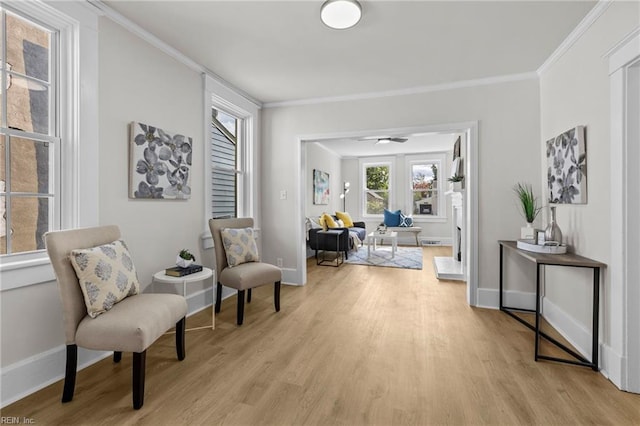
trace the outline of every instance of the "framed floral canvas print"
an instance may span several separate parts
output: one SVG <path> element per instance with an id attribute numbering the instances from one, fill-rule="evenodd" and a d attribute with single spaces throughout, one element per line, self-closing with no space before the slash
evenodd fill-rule
<path id="1" fill-rule="evenodd" d="M 313 172 L 314 201 L 314 204 L 319 205 L 324 205 L 329 204 L 329 174 L 320 170 L 314 169 Z"/>
<path id="2" fill-rule="evenodd" d="M 175 132 L 168 131 L 149 125 L 137 122 L 131 122 L 130 127 L 129 155 L 130 157 L 129 198 L 136 199 L 189 199 L 191 192 L 189 184 L 190 170 L 192 163 L 192 151 L 193 143 L 192 138 Z"/>
<path id="3" fill-rule="evenodd" d="M 547 169 L 549 196 L 549 202 L 557 204 L 587 204 L 587 156 L 584 126 L 577 126 L 546 142 Z"/>

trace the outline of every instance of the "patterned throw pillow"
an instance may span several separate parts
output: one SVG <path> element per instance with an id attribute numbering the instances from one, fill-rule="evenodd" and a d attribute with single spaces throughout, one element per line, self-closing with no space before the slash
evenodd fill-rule
<path id="1" fill-rule="evenodd" d="M 228 267 L 234 267 L 244 263 L 253 262 L 259 262 L 259 258 L 257 246 L 255 241 L 253 228 L 225 228 L 221 229 L 221 236 L 227 259 Z"/>
<path id="2" fill-rule="evenodd" d="M 400 214 L 400 222 L 399 226 L 402 227 L 412 227 L 413 225 L 413 219 L 411 216 L 407 216 L 401 213 Z"/>
<path id="3" fill-rule="evenodd" d="M 127 247 L 123 241 L 118 240 L 111 243 L 89 249 L 73 250 L 70 254 L 70 260 L 78 278 L 89 316 L 93 318 L 111 309 L 114 305 L 128 296 L 137 294 L 140 286 L 134 265 Z"/>

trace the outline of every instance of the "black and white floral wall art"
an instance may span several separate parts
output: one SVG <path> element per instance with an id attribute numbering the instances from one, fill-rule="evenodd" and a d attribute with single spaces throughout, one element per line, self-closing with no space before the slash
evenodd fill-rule
<path id="1" fill-rule="evenodd" d="M 556 204 L 587 204 L 587 156 L 584 126 L 577 126 L 546 142 L 547 169 L 549 196 L 549 202 Z"/>
<path id="2" fill-rule="evenodd" d="M 175 132 L 166 131 L 157 127 L 133 121 L 130 125 L 130 140 L 129 147 L 130 159 L 129 198 L 136 199 L 189 199 L 191 192 L 189 184 L 190 171 L 192 163 L 192 151 L 193 143 L 192 138 Z"/>

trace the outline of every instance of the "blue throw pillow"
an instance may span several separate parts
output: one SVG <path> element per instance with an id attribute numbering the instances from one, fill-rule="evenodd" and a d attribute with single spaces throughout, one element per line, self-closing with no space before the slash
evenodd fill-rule
<path id="1" fill-rule="evenodd" d="M 396 227 L 400 225 L 400 217 L 401 211 L 399 210 L 393 212 L 386 209 L 384 209 L 384 225 L 388 227 Z"/>
<path id="2" fill-rule="evenodd" d="M 399 226 L 402 227 L 412 227 L 413 225 L 413 219 L 411 216 L 407 216 L 401 213 L 400 214 L 400 222 Z"/>

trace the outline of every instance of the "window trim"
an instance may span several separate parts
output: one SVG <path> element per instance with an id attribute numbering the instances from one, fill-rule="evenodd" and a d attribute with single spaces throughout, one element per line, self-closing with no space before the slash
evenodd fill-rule
<path id="1" fill-rule="evenodd" d="M 207 176 L 208 181 L 212 184 L 212 175 L 214 171 L 236 176 L 235 189 L 235 216 L 239 218 L 244 207 L 242 198 L 244 190 L 245 172 L 243 168 L 243 155 L 245 151 L 243 148 L 243 124 L 244 120 L 214 106 L 212 108 L 236 119 L 236 136 L 232 135 L 225 126 L 211 114 L 211 125 L 215 126 L 222 134 L 234 144 L 235 148 L 235 166 L 234 168 L 215 165 L 211 162 L 212 154 L 209 150 L 209 162 L 211 169 Z M 209 216 L 212 215 L 213 200 L 209 198 Z M 212 142 L 209 137 L 207 143 L 210 150 Z M 212 190 L 208 197 L 212 196 Z M 207 135 L 212 134 L 208 131 Z"/>
<path id="2" fill-rule="evenodd" d="M 39 1 L 2 3 L 2 7 L 59 32 L 58 48 L 60 57 L 57 90 L 58 135 L 63 142 L 56 154 L 57 158 L 65 158 L 69 161 L 62 167 L 58 159 L 56 165 L 58 169 L 56 176 L 59 182 L 57 205 L 69 207 L 58 215 L 56 228 L 63 229 L 96 225 L 98 221 L 98 122 L 98 100 L 96 92 L 82 88 L 98 88 L 98 55 L 97 14 L 84 4 L 71 2 L 48 4 Z M 46 250 L 31 251 L 0 256 L 0 291 L 53 281 L 55 277 Z"/>
<path id="3" fill-rule="evenodd" d="M 444 181 L 449 175 L 450 166 L 447 162 L 447 152 L 431 152 L 405 156 L 405 178 L 408 183 L 405 196 L 405 207 L 406 211 L 411 212 L 414 222 L 444 222 L 448 219 L 446 199 L 445 195 L 446 191 Z M 412 174 L 411 169 L 413 164 L 428 162 L 432 163 L 436 161 L 440 162 L 438 184 L 437 191 L 438 215 L 413 215 L 413 206 L 411 205 L 413 198 L 413 193 L 411 185 Z"/>
<path id="4" fill-rule="evenodd" d="M 368 157 L 359 160 L 360 176 L 360 203 L 361 217 L 364 219 L 379 219 L 384 217 L 384 214 L 370 214 L 366 212 L 366 192 L 365 188 L 366 184 L 366 170 L 368 167 L 381 166 L 389 166 L 389 206 L 390 208 L 395 205 L 395 192 L 394 188 L 395 180 L 395 157 Z"/>
<path id="5" fill-rule="evenodd" d="M 212 109 L 217 109 L 240 119 L 242 124 L 237 130 L 240 142 L 238 146 L 238 168 L 243 171 L 243 175 L 239 175 L 238 192 L 238 216 L 254 217 L 254 227 L 259 229 L 260 225 L 259 208 L 259 199 L 257 195 L 259 168 L 257 160 L 259 153 L 259 107 L 245 98 L 241 96 L 207 74 L 203 73 L 204 132 L 207 136 L 210 130 Z M 210 232 L 208 222 L 211 215 L 211 181 L 210 177 L 212 172 L 211 157 L 211 145 L 207 139 L 204 145 L 204 216 L 203 230 L 201 236 L 202 244 L 205 249 L 213 247 L 213 242 Z"/>

